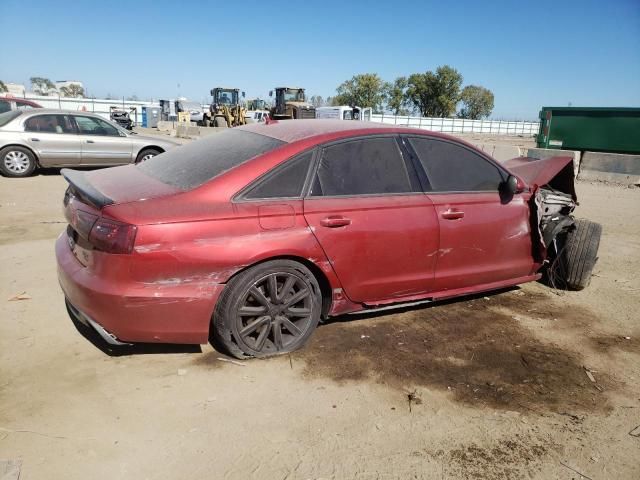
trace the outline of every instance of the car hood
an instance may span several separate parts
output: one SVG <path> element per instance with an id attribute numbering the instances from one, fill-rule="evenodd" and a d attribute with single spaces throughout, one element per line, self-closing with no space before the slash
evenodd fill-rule
<path id="1" fill-rule="evenodd" d="M 503 164 L 508 170 L 520 178 L 535 191 L 538 187 L 549 184 L 560 190 L 570 194 L 576 199 L 574 180 L 573 158 L 566 156 L 556 156 L 545 159 L 536 159 L 525 157 L 519 157 L 507 161 Z"/>

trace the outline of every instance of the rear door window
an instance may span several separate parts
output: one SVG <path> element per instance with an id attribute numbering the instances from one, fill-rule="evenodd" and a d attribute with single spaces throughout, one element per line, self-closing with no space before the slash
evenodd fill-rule
<path id="1" fill-rule="evenodd" d="M 440 192 L 498 191 L 500 184 L 503 180 L 503 176 L 499 168 L 478 154 L 463 146 L 451 142 L 428 138 L 411 137 L 409 140 L 419 159 L 428 177 L 431 191 Z"/>
<path id="2" fill-rule="evenodd" d="M 176 187 L 183 190 L 188 190 L 199 186 L 221 174 L 257 156 L 277 148 L 285 143 L 274 138 L 247 131 L 236 129 L 229 129 L 220 133 L 210 135 L 205 138 L 186 145 L 174 148 L 137 165 L 142 172 L 162 182 Z"/>
<path id="3" fill-rule="evenodd" d="M 53 115 L 50 114 L 46 115 L 38 115 L 28 118 L 25 122 L 25 131 L 33 132 L 64 134 L 74 134 L 75 131 L 68 116 L 64 115 Z"/>
<path id="4" fill-rule="evenodd" d="M 413 191 L 407 169 L 399 147 L 394 137 L 374 137 L 347 141 L 324 147 L 309 196 L 348 196 L 403 193 Z"/>
<path id="5" fill-rule="evenodd" d="M 290 198 L 296 198 L 301 196 L 313 155 L 313 150 L 287 161 L 282 165 L 277 167 L 255 186 L 246 193 L 242 198 L 249 199 Z"/>

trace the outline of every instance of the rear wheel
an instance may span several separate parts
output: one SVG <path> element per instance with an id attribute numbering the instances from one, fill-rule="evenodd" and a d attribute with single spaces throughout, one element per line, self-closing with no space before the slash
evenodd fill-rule
<path id="1" fill-rule="evenodd" d="M 36 170 L 36 160 L 34 154 L 26 148 L 18 146 L 9 146 L 0 150 L 0 170 L 4 176 L 11 177 L 25 177 L 30 175 Z"/>
<path id="2" fill-rule="evenodd" d="M 584 219 L 575 220 L 575 228 L 556 238 L 555 243 L 557 251 L 547 275 L 550 283 L 554 286 L 571 290 L 581 290 L 587 287 L 590 283 L 593 269 L 597 261 L 597 257 L 602 230 L 601 225 Z"/>
<path id="3" fill-rule="evenodd" d="M 252 267 L 233 278 L 227 285 L 215 309 L 210 337 L 213 346 L 237 358 L 254 357 L 262 357 L 290 352 L 299 348 L 306 342 L 319 322 L 321 310 L 321 293 L 316 279 L 309 269 L 297 262 L 286 260 L 274 260 Z"/>
<path id="4" fill-rule="evenodd" d="M 214 126 L 217 127 L 221 127 L 225 128 L 229 126 L 228 125 L 226 119 L 222 117 L 215 117 L 214 120 Z"/>
<path id="5" fill-rule="evenodd" d="M 135 162 L 135 163 L 139 163 L 147 160 L 161 153 L 158 149 L 149 148 L 142 150 L 138 155 Z"/>

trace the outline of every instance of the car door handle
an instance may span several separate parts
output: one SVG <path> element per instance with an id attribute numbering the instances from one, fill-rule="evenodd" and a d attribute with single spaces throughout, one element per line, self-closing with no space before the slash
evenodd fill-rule
<path id="1" fill-rule="evenodd" d="M 449 220 L 461 219 L 464 218 L 464 212 L 454 209 L 448 209 L 441 214 L 442 218 Z"/>
<path id="2" fill-rule="evenodd" d="M 325 218 L 320 221 L 321 225 L 330 228 L 335 228 L 345 226 L 351 224 L 351 219 L 339 216 L 334 217 L 329 217 Z"/>
<path id="3" fill-rule="evenodd" d="M 92 140 L 86 140 L 86 143 L 96 143 Z"/>
<path id="4" fill-rule="evenodd" d="M 35 142 L 39 141 L 39 138 L 30 138 L 30 140 Z"/>

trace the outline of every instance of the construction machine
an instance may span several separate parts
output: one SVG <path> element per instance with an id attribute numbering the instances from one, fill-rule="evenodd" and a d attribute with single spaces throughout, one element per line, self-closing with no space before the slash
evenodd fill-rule
<path id="1" fill-rule="evenodd" d="M 304 88 L 292 87 L 277 87 L 275 90 L 275 105 L 271 110 L 271 118 L 278 120 L 281 119 L 314 119 L 316 114 L 314 106 L 306 101 Z M 269 97 L 273 96 L 274 91 L 269 91 Z"/>
<path id="2" fill-rule="evenodd" d="M 266 101 L 258 98 L 254 99 L 247 100 L 246 104 L 247 110 L 251 111 L 255 111 L 268 110 L 269 108 Z"/>
<path id="3" fill-rule="evenodd" d="M 244 99 L 245 93 L 236 88 L 229 88 L 217 87 L 211 90 L 212 100 L 209 112 L 205 112 L 203 119 L 204 126 L 227 127 L 234 127 L 246 124 L 245 116 L 246 110 L 240 103 L 240 93 Z"/>

